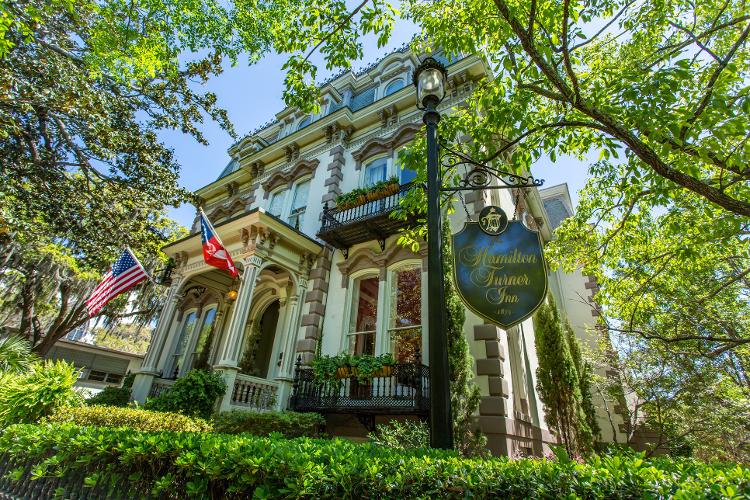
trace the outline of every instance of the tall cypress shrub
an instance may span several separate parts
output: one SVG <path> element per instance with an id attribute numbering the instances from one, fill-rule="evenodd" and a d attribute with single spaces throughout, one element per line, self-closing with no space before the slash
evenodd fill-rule
<path id="1" fill-rule="evenodd" d="M 585 442 L 585 448 L 589 449 L 593 448 L 593 443 L 600 438 L 601 429 L 598 423 L 591 389 L 592 379 L 592 368 L 591 364 L 583 359 L 580 346 L 570 323 L 566 321 L 564 326 L 574 364 L 578 375 L 579 383 L 579 391 L 581 399 L 580 409 L 582 413 L 581 418 L 585 424 L 579 433 L 579 441 Z"/>
<path id="2" fill-rule="evenodd" d="M 478 409 L 481 397 L 479 389 L 473 382 L 473 362 L 468 343 L 463 333 L 465 318 L 465 307 L 458 294 L 453 281 L 452 243 L 450 227 L 446 217 L 442 232 L 443 265 L 446 308 L 446 333 L 448 341 L 448 355 L 452 417 L 455 449 L 466 455 L 486 455 L 486 438 L 472 421 L 472 416 Z"/>
<path id="3" fill-rule="evenodd" d="M 591 419 L 596 425 L 595 414 L 591 418 L 587 415 L 586 404 L 593 410 L 593 404 L 590 400 L 589 381 L 582 381 L 582 375 L 587 377 L 575 336 L 570 326 L 562 322 L 552 296 L 548 295 L 547 303 L 542 305 L 534 317 L 535 343 L 538 358 L 537 379 L 537 390 L 544 405 L 546 420 L 551 427 L 557 430 L 568 454 L 579 455 L 591 449 L 594 435 L 591 425 Z M 588 395 L 584 396 L 583 388 Z"/>

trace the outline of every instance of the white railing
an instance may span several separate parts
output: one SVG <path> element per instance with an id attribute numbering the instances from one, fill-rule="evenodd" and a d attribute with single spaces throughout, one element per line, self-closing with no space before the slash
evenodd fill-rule
<path id="1" fill-rule="evenodd" d="M 155 378 L 152 382 L 149 392 L 148 397 L 153 398 L 158 396 L 171 388 L 175 381 L 168 379 L 157 379 Z"/>
<path id="2" fill-rule="evenodd" d="M 279 391 L 279 383 L 243 374 L 237 374 L 234 385 L 231 401 L 232 405 L 245 409 L 249 409 L 262 411 L 267 410 L 272 410 L 275 408 Z"/>

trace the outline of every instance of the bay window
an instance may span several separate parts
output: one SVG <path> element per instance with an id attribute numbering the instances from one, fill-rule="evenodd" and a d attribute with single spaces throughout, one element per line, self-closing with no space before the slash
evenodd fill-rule
<path id="1" fill-rule="evenodd" d="M 286 195 L 286 190 L 282 190 L 271 194 L 271 196 L 268 207 L 267 212 L 271 215 L 277 217 L 281 217 L 282 212 Z"/>

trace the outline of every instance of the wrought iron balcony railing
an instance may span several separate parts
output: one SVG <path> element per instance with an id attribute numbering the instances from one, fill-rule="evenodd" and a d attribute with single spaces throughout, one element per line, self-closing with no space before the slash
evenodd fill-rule
<path id="1" fill-rule="evenodd" d="M 360 205 L 349 208 L 328 208 L 327 204 L 323 210 L 321 228 L 318 233 L 318 237 L 335 247 L 343 251 L 356 244 L 377 239 L 383 249 L 386 237 L 396 232 L 401 228 L 407 226 L 411 221 L 392 218 L 391 215 L 399 206 L 400 201 L 410 189 L 415 188 L 412 183 L 401 185 L 397 192 L 374 201 L 368 201 Z"/>
<path id="2" fill-rule="evenodd" d="M 372 378 L 360 380 L 354 374 L 328 381 L 316 381 L 312 369 L 298 365 L 295 374 L 293 393 L 290 399 L 290 409 L 297 411 L 313 411 L 321 413 L 340 413 L 360 415 L 393 414 L 409 414 L 426 416 L 429 408 L 429 367 L 416 363 L 413 364 L 398 364 L 388 367 Z"/>

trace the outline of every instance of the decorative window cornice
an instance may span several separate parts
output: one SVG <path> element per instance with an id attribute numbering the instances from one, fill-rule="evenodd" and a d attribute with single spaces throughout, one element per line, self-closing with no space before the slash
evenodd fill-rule
<path id="1" fill-rule="evenodd" d="M 278 171 L 271 175 L 266 182 L 262 184 L 264 191 L 264 198 L 267 199 L 269 193 L 281 186 L 286 185 L 289 187 L 298 179 L 306 175 L 313 174 L 319 164 L 319 159 L 309 160 L 304 159 L 298 161 L 288 172 Z"/>
<path id="2" fill-rule="evenodd" d="M 416 258 L 425 258 L 427 254 L 427 249 L 425 245 L 421 245 L 420 249 L 416 254 L 409 249 L 394 243 L 384 251 L 379 253 L 370 248 L 364 247 L 358 249 L 351 253 L 348 259 L 342 262 L 337 264 L 338 268 L 342 275 L 342 287 L 346 288 L 348 284 L 348 279 L 350 275 L 358 271 L 366 269 L 376 269 L 381 270 L 381 280 L 385 277 L 384 273 L 386 269 L 399 262 L 407 260 L 412 260 Z"/>
<path id="3" fill-rule="evenodd" d="M 388 138 L 375 137 L 369 140 L 358 150 L 352 155 L 356 162 L 356 170 L 360 169 L 363 161 L 376 154 L 385 153 L 392 154 L 396 149 L 412 140 L 420 129 L 421 125 L 414 123 L 406 123 L 400 127 Z"/>

